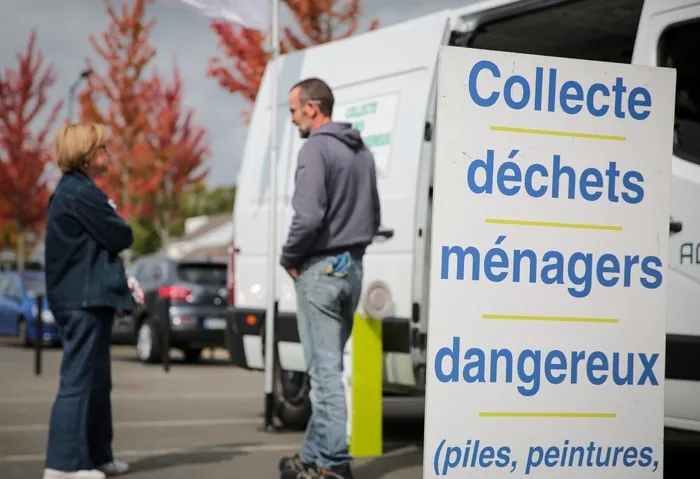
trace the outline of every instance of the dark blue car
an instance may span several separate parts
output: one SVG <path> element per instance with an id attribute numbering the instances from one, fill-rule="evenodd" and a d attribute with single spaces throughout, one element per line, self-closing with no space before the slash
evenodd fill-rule
<path id="1" fill-rule="evenodd" d="M 0 336 L 10 336 L 17 337 L 24 346 L 35 344 L 38 308 L 36 297 L 40 295 L 44 298 L 42 308 L 43 340 L 45 344 L 58 345 L 62 342 L 59 333 L 54 323 L 54 319 L 46 300 L 44 273 L 39 271 L 28 271 L 21 273 L 13 271 L 0 272 Z"/>

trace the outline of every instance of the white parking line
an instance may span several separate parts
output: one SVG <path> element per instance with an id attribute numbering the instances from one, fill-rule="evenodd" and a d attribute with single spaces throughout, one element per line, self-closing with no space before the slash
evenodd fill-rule
<path id="1" fill-rule="evenodd" d="M 115 452 L 115 457 L 120 458 L 148 457 L 165 455 L 182 454 L 182 455 L 208 453 L 236 454 L 247 453 L 278 452 L 295 451 L 300 447 L 300 444 L 272 444 L 270 445 L 232 446 L 228 447 L 213 447 L 209 448 L 205 447 L 193 449 L 189 448 L 158 449 L 148 450 L 124 450 Z M 16 455 L 0 456 L 0 464 L 7 463 L 43 462 L 45 459 L 45 454 L 28 454 L 24 455 Z"/>
<path id="2" fill-rule="evenodd" d="M 221 426 L 239 425 L 262 424 L 263 420 L 256 418 L 219 418 L 217 419 L 182 420 L 147 421 L 113 422 L 113 428 L 118 429 L 151 428 L 186 427 Z M 31 424 L 27 425 L 20 425 L 0 426 L 0 434 L 7 433 L 42 432 L 48 431 L 48 424 Z"/>
<path id="3" fill-rule="evenodd" d="M 230 399 L 233 400 L 246 400 L 257 399 L 262 402 L 262 394 L 240 393 L 165 393 L 121 394 L 112 394 L 112 401 L 169 400 L 182 401 L 205 400 Z M 55 393 L 50 396 L 26 397 L 0 397 L 0 404 L 33 404 L 52 403 L 55 398 Z"/>

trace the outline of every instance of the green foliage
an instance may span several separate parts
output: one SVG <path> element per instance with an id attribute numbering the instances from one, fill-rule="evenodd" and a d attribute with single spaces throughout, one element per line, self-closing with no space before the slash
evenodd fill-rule
<path id="1" fill-rule="evenodd" d="M 152 222 L 146 222 L 142 220 L 132 220 L 130 223 L 132 227 L 134 235 L 134 242 L 131 249 L 135 257 L 155 252 L 160 249 L 160 238 Z"/>
<path id="2" fill-rule="evenodd" d="M 217 187 L 210 190 L 202 183 L 198 183 L 187 188 L 183 194 L 180 204 L 180 216 L 174 220 L 171 229 L 171 235 L 176 236 L 182 235 L 184 232 L 185 219 L 196 216 L 207 215 L 213 215 L 223 213 L 232 213 L 235 201 L 236 185 L 229 187 Z"/>
<path id="3" fill-rule="evenodd" d="M 209 190 L 204 183 L 200 182 L 186 188 L 182 195 L 177 216 L 173 218 L 169 231 L 171 239 L 184 234 L 185 220 L 191 217 L 205 215 L 213 215 L 223 213 L 232 213 L 235 200 L 236 186 L 218 187 Z M 161 248 L 160 237 L 153 223 L 142 220 L 135 220 L 131 222 L 134 233 L 134 243 L 132 247 L 132 251 L 135 257 L 156 252 Z"/>

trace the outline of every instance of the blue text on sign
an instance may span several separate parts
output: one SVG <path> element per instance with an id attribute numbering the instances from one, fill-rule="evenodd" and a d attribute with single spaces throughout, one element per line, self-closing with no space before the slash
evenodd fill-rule
<path id="1" fill-rule="evenodd" d="M 503 78 L 499 68 L 494 62 L 487 60 L 480 60 L 473 65 L 469 73 L 468 86 L 470 97 L 475 104 L 482 107 L 491 107 L 501 100 L 511 109 L 518 110 L 529 107 L 536 111 L 555 112 L 559 109 L 566 114 L 575 115 L 585 111 L 594 117 L 602 117 L 612 113 L 616 118 L 624 119 L 627 115 L 635 120 L 645 120 L 651 113 L 652 98 L 649 90 L 641 86 L 629 88 L 622 77 L 617 77 L 612 85 L 598 82 L 586 86 L 576 80 L 568 79 L 559 84 L 558 69 L 553 67 L 548 69 L 548 80 L 545 85 L 545 69 L 540 66 L 535 68 L 534 79 L 515 74 L 506 77 L 498 89 L 479 89 L 477 84 L 480 77 Z"/>
<path id="2" fill-rule="evenodd" d="M 470 161 L 466 174 L 466 182 L 471 192 L 478 194 L 493 194 L 495 188 L 501 195 L 512 196 L 523 193 L 533 198 L 540 198 L 546 195 L 556 199 L 562 198 L 573 200 L 580 198 L 590 202 L 603 201 L 618 203 L 620 199 L 629 204 L 638 204 L 644 199 L 644 189 L 642 185 L 644 178 L 641 172 L 635 170 L 621 171 L 615 161 L 609 161 L 606 169 L 591 165 L 579 172 L 574 166 L 564 165 L 559 154 L 553 155 L 551 162 L 533 163 L 529 165 L 520 165 L 514 161 L 518 157 L 519 149 L 511 150 L 507 160 L 499 164 L 495 160 L 496 155 L 494 149 L 489 149 L 485 159 L 478 158 Z M 534 178 L 551 179 L 538 185 Z"/>
<path id="3" fill-rule="evenodd" d="M 443 383 L 497 383 L 502 381 L 512 383 L 515 375 L 521 384 L 517 389 L 520 394 L 527 397 L 536 395 L 540 390 L 542 382 L 552 385 L 567 384 L 573 385 L 582 382 L 597 386 L 612 384 L 619 386 L 660 386 L 654 369 L 660 354 L 614 352 L 610 354 L 601 351 L 572 351 L 568 354 L 561 350 L 544 351 L 537 349 L 525 349 L 517 354 L 507 348 L 493 349 L 488 352 L 478 347 L 461 348 L 461 338 L 454 336 L 451 345 L 440 348 L 434 358 L 434 373 L 437 380 Z"/>
<path id="4" fill-rule="evenodd" d="M 618 285 L 628 289 L 633 285 L 634 277 L 638 275 L 637 282 L 647 289 L 657 289 L 662 283 L 663 275 L 660 269 L 662 262 L 658 256 L 624 255 L 623 259 L 611 253 L 605 253 L 596 258 L 592 253 L 576 252 L 566 255 L 562 251 L 550 250 L 541 255 L 530 249 L 506 249 L 501 246 L 507 237 L 502 235 L 497 238 L 494 246 L 483 252 L 476 246 L 446 245 L 442 246 L 440 280 L 464 280 L 468 262 L 471 263 L 471 281 L 480 281 L 483 275 L 484 279 L 496 283 L 509 280 L 515 283 L 521 282 L 564 285 L 571 284 L 566 290 L 574 299 L 587 297 L 596 283 L 605 287 L 614 287 Z"/>

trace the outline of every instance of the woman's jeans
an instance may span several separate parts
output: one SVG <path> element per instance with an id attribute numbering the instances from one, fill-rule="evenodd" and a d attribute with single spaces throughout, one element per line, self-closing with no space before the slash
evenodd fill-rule
<path id="1" fill-rule="evenodd" d="M 115 311 L 111 308 L 92 308 L 55 313 L 55 320 L 62 333 L 63 343 L 63 356 L 60 371 L 60 386 L 51 413 L 45 468 L 63 471 L 89 470 L 113 461 L 111 446 L 112 441 L 111 392 L 111 370 L 110 348 L 112 328 Z"/>

